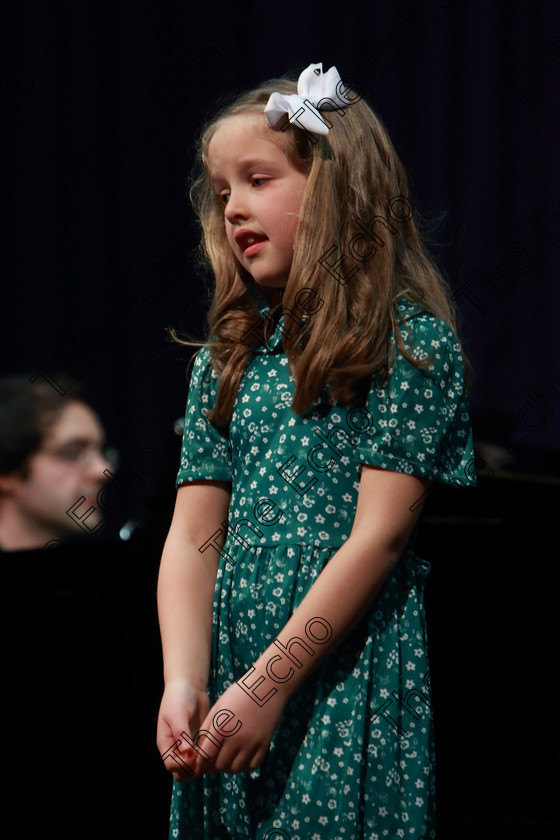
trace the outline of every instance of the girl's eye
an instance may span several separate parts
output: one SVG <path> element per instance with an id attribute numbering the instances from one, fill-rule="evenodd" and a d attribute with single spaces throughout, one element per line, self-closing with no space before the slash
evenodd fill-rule
<path id="1" fill-rule="evenodd" d="M 251 184 L 257 188 L 258 188 L 269 180 L 268 178 L 251 176 Z M 222 193 L 217 195 L 218 199 L 221 204 L 226 205 L 229 198 L 230 193 Z"/>

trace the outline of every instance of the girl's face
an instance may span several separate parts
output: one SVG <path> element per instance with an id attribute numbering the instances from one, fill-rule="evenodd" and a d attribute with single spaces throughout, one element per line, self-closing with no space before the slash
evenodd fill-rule
<path id="1" fill-rule="evenodd" d="M 254 116 L 236 115 L 225 119 L 216 130 L 209 144 L 208 153 L 210 175 L 214 189 L 224 204 L 224 216 L 227 239 L 235 257 L 259 285 L 270 288 L 282 288 L 286 285 L 292 262 L 294 240 L 301 203 L 308 176 L 296 169 L 279 146 L 256 129 Z"/>

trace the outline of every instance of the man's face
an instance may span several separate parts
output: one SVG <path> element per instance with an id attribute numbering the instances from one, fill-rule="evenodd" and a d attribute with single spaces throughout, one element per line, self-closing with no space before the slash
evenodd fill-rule
<path id="1" fill-rule="evenodd" d="M 88 527 L 92 529 L 102 517 L 96 498 L 97 494 L 108 478 L 103 472 L 109 465 L 102 453 L 104 442 L 104 432 L 96 416 L 88 406 L 80 402 L 71 402 L 62 411 L 54 424 L 48 427 L 40 450 L 29 459 L 25 478 L 15 476 L 11 486 L 11 495 L 14 507 L 21 520 L 29 525 L 29 533 L 52 533 L 52 538 L 80 531 L 79 525 L 66 513 L 82 496 L 86 499 L 78 509 L 77 516 L 82 516 L 90 505 L 98 509 L 88 519 Z"/>

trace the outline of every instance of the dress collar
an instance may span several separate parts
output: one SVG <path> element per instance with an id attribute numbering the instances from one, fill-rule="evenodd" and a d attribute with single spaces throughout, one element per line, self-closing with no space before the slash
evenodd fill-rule
<path id="1" fill-rule="evenodd" d="M 274 330 L 264 343 L 254 349 L 254 353 L 261 355 L 275 355 L 283 351 L 283 338 L 282 329 L 284 328 L 285 318 L 283 314 L 279 318 Z M 264 320 L 270 315 L 271 309 L 270 305 L 264 305 L 259 310 L 260 318 Z"/>
<path id="2" fill-rule="evenodd" d="M 403 322 L 407 321 L 416 316 L 427 311 L 424 306 L 418 303 L 409 301 L 405 296 L 401 295 L 397 298 L 396 306 L 399 316 L 399 320 Z"/>

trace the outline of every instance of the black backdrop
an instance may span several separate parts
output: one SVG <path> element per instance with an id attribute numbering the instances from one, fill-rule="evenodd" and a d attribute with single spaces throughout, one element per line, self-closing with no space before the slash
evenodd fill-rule
<path id="1" fill-rule="evenodd" d="M 48 374 L 62 368 L 86 385 L 114 444 L 121 450 L 123 468 L 142 470 L 143 485 L 128 499 L 126 509 L 111 521 L 107 534 L 115 536 L 127 516 L 140 517 L 150 503 L 167 520 L 172 502 L 178 440 L 172 426 L 185 409 L 187 353 L 166 341 L 166 326 L 186 327 L 201 336 L 209 291 L 192 267 L 193 224 L 185 193 L 195 132 L 217 98 L 314 62 L 337 66 L 343 79 L 353 79 L 385 121 L 410 177 L 416 205 L 430 223 L 432 251 L 447 273 L 460 307 L 464 342 L 478 375 L 472 407 L 477 437 L 497 441 L 517 462 L 551 464 L 560 447 L 558 321 L 559 288 L 555 270 L 560 252 L 559 172 L 560 6 L 553 2 L 437 0 L 332 4 L 284 3 L 277 7 L 257 3 L 37 2 L 21 0 L 3 13 L 1 89 L 4 185 L 3 268 L 0 373 Z"/>
<path id="2" fill-rule="evenodd" d="M 416 205 L 432 223 L 433 252 L 447 272 L 461 309 L 465 344 L 477 371 L 474 409 L 507 412 L 511 417 L 510 450 L 525 437 L 524 447 L 560 446 L 560 423 L 557 407 L 560 388 L 557 318 L 560 291 L 553 268 L 560 254 L 559 169 L 560 8 L 554 3 L 430 0 L 414 3 L 348 3 L 329 9 L 309 3 L 282 6 L 281 13 L 261 4 L 121 2 L 106 4 L 20 1 L 9 12 L 11 20 L 5 24 L 1 83 L 4 133 L 5 202 L 1 373 L 30 372 L 68 365 L 90 388 L 114 443 L 130 467 L 144 446 L 155 447 L 163 456 L 172 423 L 184 411 L 186 354 L 166 341 L 165 326 L 185 326 L 202 333 L 207 292 L 192 266 L 192 219 L 184 192 L 197 128 L 217 97 L 314 62 L 337 66 L 343 77 L 355 79 L 387 124 L 411 179 Z M 528 388 L 537 394 L 545 387 L 548 407 L 522 410 L 529 401 Z M 493 436 L 508 436 L 504 425 Z"/>

